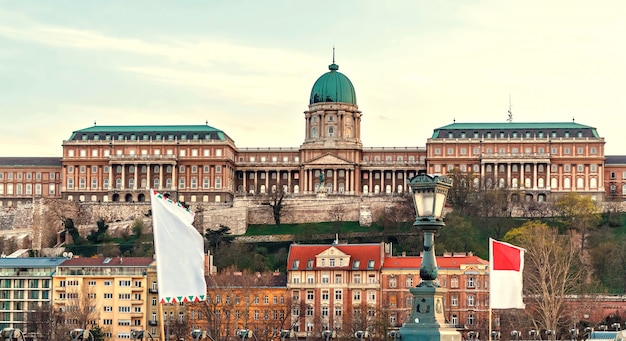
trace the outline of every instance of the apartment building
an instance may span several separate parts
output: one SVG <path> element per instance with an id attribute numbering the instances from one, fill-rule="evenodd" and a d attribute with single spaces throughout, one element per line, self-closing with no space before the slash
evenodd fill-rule
<path id="1" fill-rule="evenodd" d="M 379 316 L 379 308 L 382 301 L 380 295 L 381 283 L 380 279 L 385 247 L 384 243 L 376 244 L 336 244 L 329 245 L 314 245 L 294 244 L 290 245 L 287 268 L 287 290 L 291 306 L 291 322 L 298 337 L 305 337 L 311 333 L 326 330 L 339 331 L 350 334 L 350 330 L 371 327 Z"/>
<path id="2" fill-rule="evenodd" d="M 111 340 L 129 339 L 131 329 L 138 329 L 145 330 L 147 323 L 146 311 L 149 285 L 147 274 L 149 266 L 154 262 L 153 258 L 143 257 L 106 257 L 84 258 L 78 257 L 69 259 L 59 265 L 53 277 L 53 305 L 56 310 L 63 312 L 65 319 L 65 324 L 76 328 L 89 329 L 94 326 L 100 325 Z"/>
<path id="3" fill-rule="evenodd" d="M 225 272 L 217 274 L 212 274 L 206 277 L 207 283 L 207 299 L 203 302 L 188 303 L 190 328 L 199 328 L 206 331 L 216 340 L 224 339 L 243 329 L 251 330 L 257 340 L 269 340 L 278 338 L 282 329 L 289 329 L 291 324 L 286 289 L 286 275 L 276 272 L 256 273 Z"/>
<path id="4" fill-rule="evenodd" d="M 489 294 L 488 281 L 488 270 L 489 262 L 469 253 L 447 253 L 436 257 L 439 272 L 437 280 L 441 287 L 447 289 L 444 306 L 446 320 L 460 330 L 486 331 L 488 327 L 488 298 Z M 381 272 L 382 308 L 386 311 L 392 325 L 399 327 L 409 318 L 413 301 L 409 288 L 418 286 L 421 281 L 419 274 L 421 263 L 421 256 L 392 256 L 386 255 Z"/>
<path id="5" fill-rule="evenodd" d="M 42 333 L 51 331 L 48 326 L 39 326 L 34 322 L 38 320 L 35 314 L 39 311 L 49 310 L 52 303 L 53 293 L 52 281 L 57 267 L 68 258 L 0 258 L 0 329 L 9 328 L 16 328 L 24 332 L 26 336 L 33 337 Z"/>

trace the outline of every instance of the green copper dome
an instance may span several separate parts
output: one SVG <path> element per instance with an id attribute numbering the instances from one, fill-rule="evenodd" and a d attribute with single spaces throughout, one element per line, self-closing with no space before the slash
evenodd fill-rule
<path id="1" fill-rule="evenodd" d="M 352 104 L 356 105 L 356 96 L 354 88 L 350 80 L 343 74 L 337 71 L 339 66 L 334 63 L 328 66 L 330 71 L 319 77 L 313 86 L 310 97 L 310 104 L 328 102 L 339 102 Z"/>

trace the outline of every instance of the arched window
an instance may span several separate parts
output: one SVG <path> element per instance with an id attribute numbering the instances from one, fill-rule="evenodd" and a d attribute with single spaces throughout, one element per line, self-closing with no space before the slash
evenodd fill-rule
<path id="1" fill-rule="evenodd" d="M 368 194 L 369 193 L 369 189 L 368 185 L 364 185 L 363 188 L 363 192 L 364 194 Z"/>
<path id="2" fill-rule="evenodd" d="M 120 189 L 122 186 L 122 182 L 121 178 L 116 178 L 115 182 L 116 181 L 115 187 L 118 189 Z"/>
<path id="3" fill-rule="evenodd" d="M 550 184 L 551 188 L 556 189 L 558 186 L 558 182 L 557 178 L 552 178 Z"/>
<path id="4" fill-rule="evenodd" d="M 328 130 L 328 135 L 331 137 L 335 136 L 334 135 L 334 127 L 329 127 Z"/>
<path id="5" fill-rule="evenodd" d="M 564 178 L 564 185 L 563 183 L 564 188 L 570 188 L 571 186 L 571 182 L 570 178 Z"/>
<path id="6" fill-rule="evenodd" d="M 517 178 L 513 178 L 512 181 L 512 188 L 516 188 L 514 189 L 518 188 L 518 180 Z"/>
<path id="7" fill-rule="evenodd" d="M 584 187 L 584 179 L 582 177 L 578 177 L 580 178 L 577 178 L 577 189 L 583 189 Z"/>
<path id="8" fill-rule="evenodd" d="M 266 189 L 265 185 L 261 185 L 260 188 L 260 193 L 266 193 Z"/>
<path id="9" fill-rule="evenodd" d="M 295 194 L 298 194 L 299 192 L 299 185 L 294 185 L 294 189 L 293 190 Z"/>
<path id="10" fill-rule="evenodd" d="M 538 186 L 539 188 L 543 188 L 545 184 L 544 183 L 544 178 L 539 178 L 538 181 Z"/>
<path id="11" fill-rule="evenodd" d="M 595 178 L 591 178 L 590 181 L 590 185 L 589 185 L 590 187 L 595 189 L 596 187 L 597 189 L 597 179 Z"/>
<path id="12" fill-rule="evenodd" d="M 133 188 L 134 186 L 134 180 L 133 178 L 129 178 L 128 181 L 128 186 L 129 188 Z"/>
<path id="13" fill-rule="evenodd" d="M 397 185 L 397 192 L 399 193 L 403 193 L 403 185 Z"/>
<path id="14" fill-rule="evenodd" d="M 392 192 L 392 190 L 391 185 L 386 185 L 385 187 L 385 191 L 387 194 L 391 194 Z"/>
<path id="15" fill-rule="evenodd" d="M 153 188 L 157 188 L 161 187 L 159 185 L 159 178 L 155 178 L 153 182 Z"/>
<path id="16" fill-rule="evenodd" d="M 531 188 L 531 179 L 529 178 L 525 178 L 524 183 L 525 188 Z"/>
<path id="17" fill-rule="evenodd" d="M 312 127 L 311 132 L 311 137 L 313 138 L 317 138 L 317 127 Z"/>
<path id="18" fill-rule="evenodd" d="M 380 193 L 380 187 L 379 185 L 375 185 L 374 190 L 374 194 L 376 194 Z"/>

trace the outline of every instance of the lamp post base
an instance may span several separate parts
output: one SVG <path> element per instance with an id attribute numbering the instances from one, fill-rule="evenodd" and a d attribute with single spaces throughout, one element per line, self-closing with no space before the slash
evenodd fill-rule
<path id="1" fill-rule="evenodd" d="M 444 312 L 444 296 L 447 290 L 442 288 L 424 285 L 409 289 L 413 297 L 412 314 L 400 329 L 399 331 L 403 341 L 461 341 L 461 334 L 455 329 L 453 325 L 446 323 Z"/>

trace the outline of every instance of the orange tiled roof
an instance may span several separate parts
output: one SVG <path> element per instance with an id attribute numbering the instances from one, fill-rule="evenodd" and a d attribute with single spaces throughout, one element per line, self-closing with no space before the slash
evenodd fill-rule
<path id="1" fill-rule="evenodd" d="M 351 256 L 350 263 L 340 267 L 336 265 L 332 268 L 337 269 L 370 270 L 379 270 L 382 264 L 383 246 L 382 244 L 344 244 L 322 245 L 291 244 L 288 259 L 288 270 L 306 270 L 321 269 L 315 262 L 316 256 L 324 251 L 333 247 Z M 307 268 L 307 264 L 309 260 L 313 260 L 313 268 Z M 374 266 L 370 268 L 367 266 L 370 260 L 374 260 Z M 358 269 L 353 267 L 355 259 L 359 261 Z M 295 259 L 299 261 L 296 268 L 293 267 Z"/>

